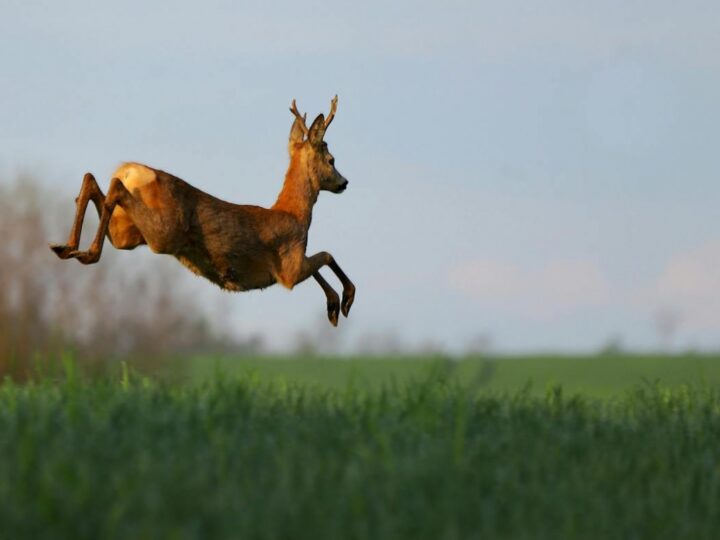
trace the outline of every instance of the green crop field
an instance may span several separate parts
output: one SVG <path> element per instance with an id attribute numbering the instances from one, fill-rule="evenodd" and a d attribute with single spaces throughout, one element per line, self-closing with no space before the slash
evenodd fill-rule
<path id="1" fill-rule="evenodd" d="M 347 358 L 196 358 L 179 362 L 173 361 L 164 366 L 166 371 L 177 370 L 183 378 L 194 380 L 206 380 L 220 374 L 241 374 L 278 382 L 301 383 L 322 388 L 343 389 L 349 386 L 367 390 L 392 383 L 416 379 L 429 369 L 438 369 L 460 385 L 487 393 L 529 391 L 535 395 L 543 395 L 548 387 L 561 385 L 566 392 L 583 394 L 587 396 L 607 398 L 642 385 L 659 383 L 665 387 L 720 385 L 720 355 L 656 355 L 617 354 L 584 356 L 537 355 L 520 357 L 450 359 L 441 357 Z"/>
<path id="2" fill-rule="evenodd" d="M 396 360 L 196 360 L 176 363 L 192 378 L 188 381 L 148 378 L 127 370 L 105 378 L 84 379 L 68 361 L 63 374 L 49 375 L 22 385 L 6 380 L 0 387 L 0 539 L 120 539 L 305 538 L 312 539 L 621 538 L 716 539 L 720 528 L 720 395 L 714 358 L 681 358 L 505 359 L 490 367 L 477 360 L 463 362 Z"/>

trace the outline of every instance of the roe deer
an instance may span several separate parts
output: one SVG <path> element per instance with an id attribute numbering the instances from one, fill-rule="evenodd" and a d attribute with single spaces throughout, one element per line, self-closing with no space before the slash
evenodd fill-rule
<path id="1" fill-rule="evenodd" d="M 172 255 L 193 272 L 230 291 L 243 291 L 262 288 L 278 283 L 290 289 L 312 275 L 326 294 L 328 319 L 336 327 L 340 311 L 347 317 L 354 300 L 355 287 L 328 252 L 320 252 L 309 257 L 305 254 L 313 207 L 321 190 L 342 193 L 349 183 L 335 168 L 335 160 L 322 138 L 335 115 L 338 98 L 334 96 L 328 118 L 319 113 L 309 130 L 293 99 L 290 109 L 295 118 L 289 136 L 290 161 L 282 190 L 272 208 L 234 204 L 218 199 L 163 171 L 136 163 L 126 163 L 119 167 L 112 177 L 107 195 L 103 194 L 91 173 L 85 174 L 77 202 L 76 214 L 67 244 L 49 246 L 62 259 L 74 258 L 84 264 L 96 263 L 100 258 L 106 234 L 114 248 L 129 250 L 146 243 L 153 252 Z M 100 217 L 97 233 L 87 252 L 78 250 L 83 220 L 89 201 L 93 202 Z M 321 275 L 318 269 L 327 264 L 343 284 L 342 303 L 335 291 Z"/>

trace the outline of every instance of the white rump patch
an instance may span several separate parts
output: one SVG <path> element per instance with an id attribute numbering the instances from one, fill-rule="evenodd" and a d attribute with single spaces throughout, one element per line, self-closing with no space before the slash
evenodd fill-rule
<path id="1" fill-rule="evenodd" d="M 120 179 L 124 186 L 132 193 L 135 189 L 140 188 L 155 181 L 156 179 L 156 173 L 148 167 L 137 163 L 125 163 L 118 168 L 112 176 Z"/>

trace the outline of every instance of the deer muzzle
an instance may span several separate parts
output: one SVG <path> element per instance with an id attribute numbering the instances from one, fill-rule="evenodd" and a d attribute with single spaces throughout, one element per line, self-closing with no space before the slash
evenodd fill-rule
<path id="1" fill-rule="evenodd" d="M 337 173 L 335 185 L 331 190 L 334 193 L 338 194 L 344 192 L 347 187 L 349 183 L 347 179 L 342 176 L 341 174 Z"/>

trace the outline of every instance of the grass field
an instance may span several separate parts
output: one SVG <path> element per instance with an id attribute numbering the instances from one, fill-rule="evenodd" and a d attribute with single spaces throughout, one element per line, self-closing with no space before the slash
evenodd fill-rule
<path id="1" fill-rule="evenodd" d="M 378 388 L 394 381 L 402 382 L 415 379 L 431 368 L 438 369 L 462 386 L 484 392 L 515 392 L 528 389 L 533 395 L 543 395 L 549 386 L 561 385 L 566 392 L 604 398 L 613 396 L 642 385 L 659 383 L 665 387 L 720 385 L 720 355 L 656 355 L 617 354 L 575 356 L 541 355 L 511 357 L 450 359 L 441 357 L 349 358 L 340 359 L 332 358 L 195 358 L 178 363 L 174 361 L 165 366 L 166 370 L 179 370 L 183 379 L 206 380 L 220 373 L 251 375 L 278 382 L 301 383 L 322 388 L 343 389 L 349 386 L 364 389 Z"/>
<path id="2" fill-rule="evenodd" d="M 361 365 L 294 360 L 196 366 L 196 383 L 160 382 L 124 372 L 107 379 L 84 380 L 68 362 L 65 375 L 20 386 L 6 380 L 0 390 L 0 538 L 12 540 L 29 538 L 120 539 L 271 538 L 347 539 L 458 538 L 716 538 L 720 525 L 720 393 L 709 364 L 701 370 L 706 382 L 684 387 L 682 380 L 699 376 L 694 367 L 665 386 L 661 377 L 641 376 L 640 385 L 603 399 L 567 392 L 560 386 L 496 392 L 514 380 L 523 387 L 526 372 L 513 379 L 498 366 L 493 376 L 459 377 L 472 366 L 447 362 Z M 571 369 L 564 380 L 582 386 Z M 594 387 L 606 391 L 608 380 Z"/>

